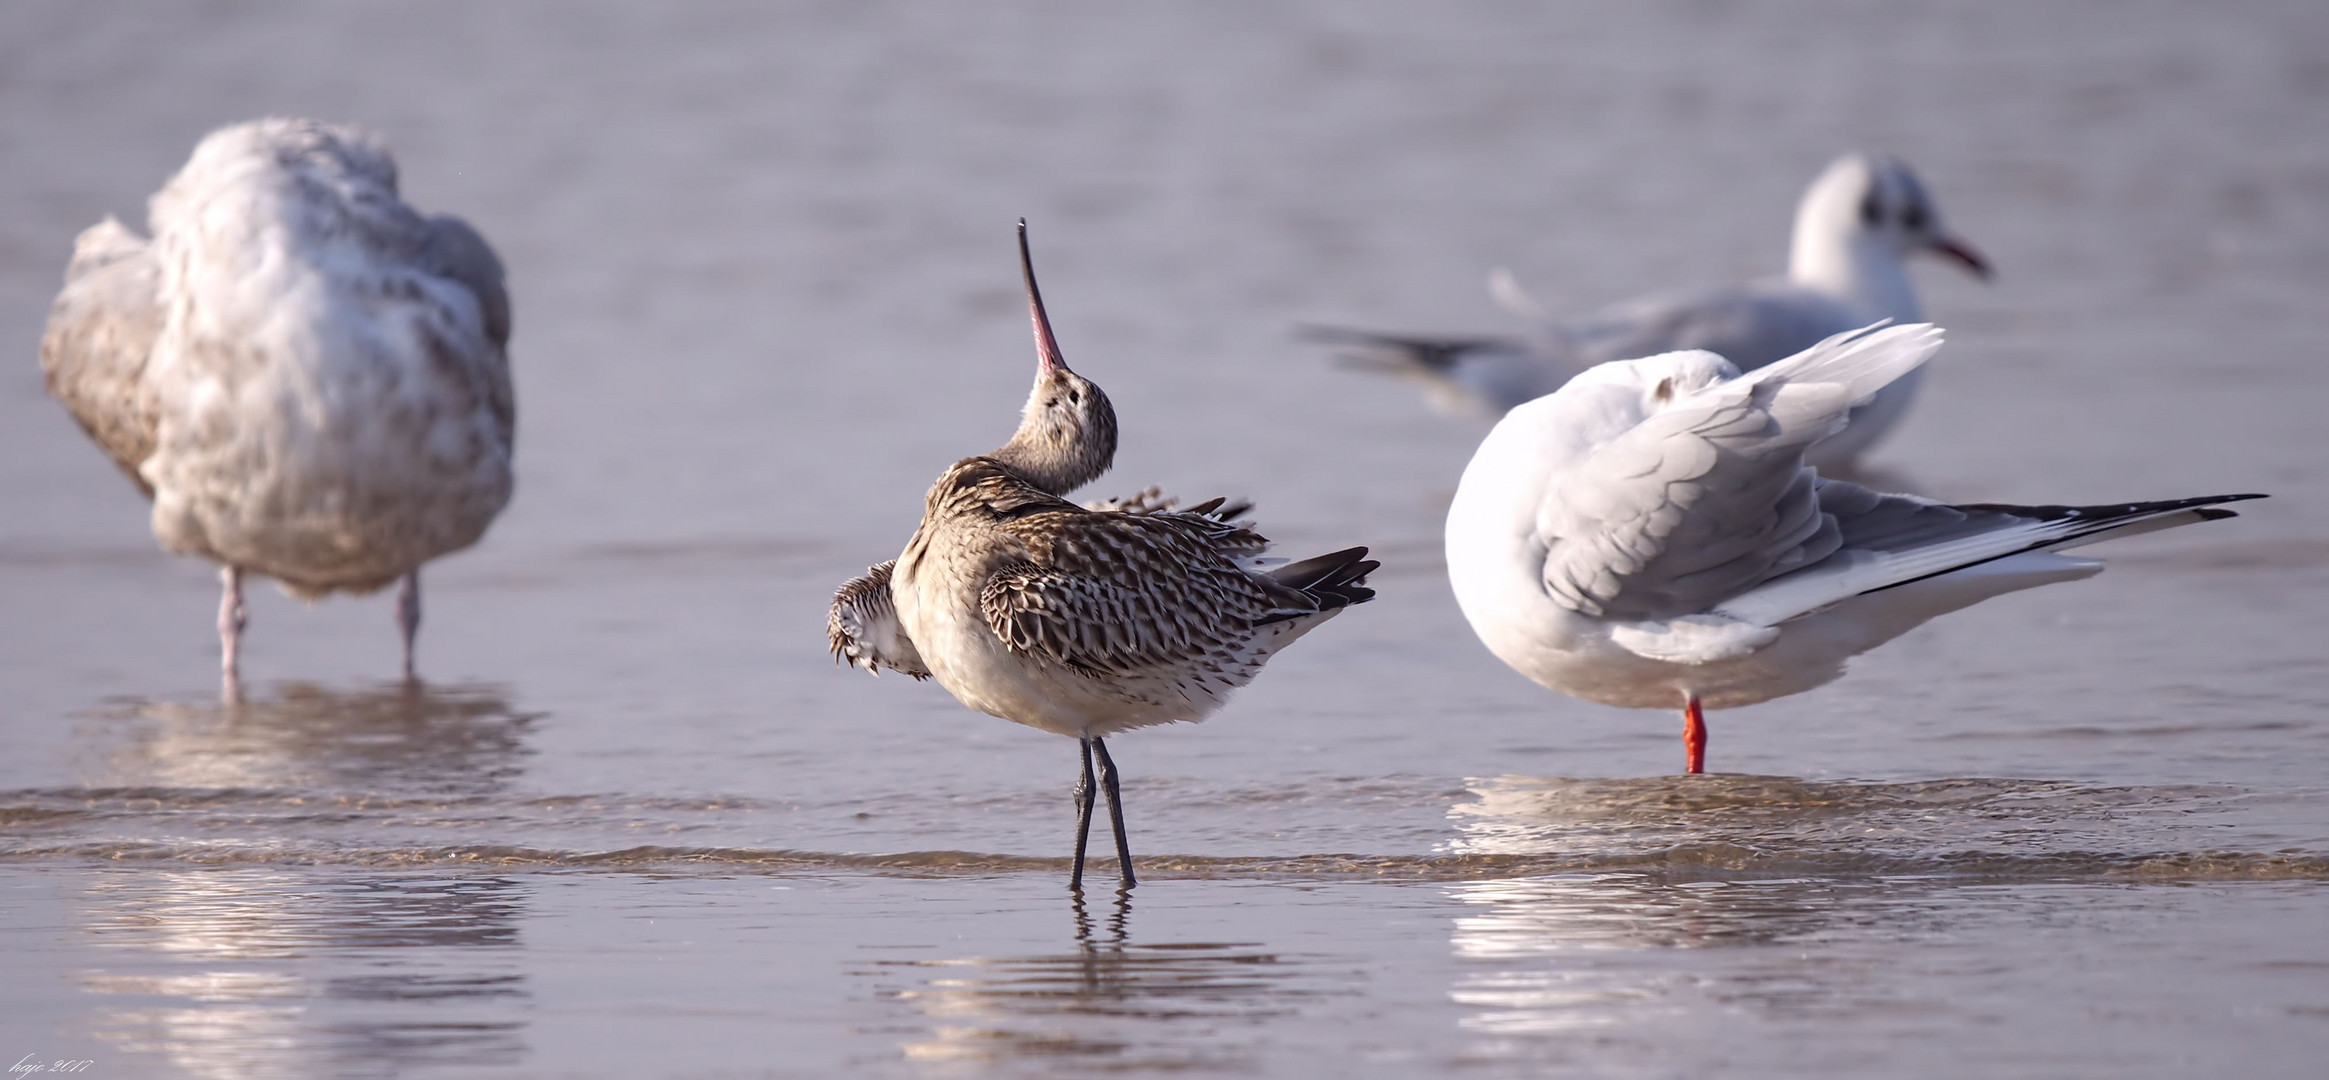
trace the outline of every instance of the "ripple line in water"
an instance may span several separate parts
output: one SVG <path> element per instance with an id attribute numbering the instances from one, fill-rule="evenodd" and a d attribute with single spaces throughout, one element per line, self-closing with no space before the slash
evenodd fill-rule
<path id="1" fill-rule="evenodd" d="M 1342 853 L 1277 856 L 1143 855 L 1139 868 L 1148 877 L 1199 879 L 1369 878 L 1394 881 L 1454 881 L 1622 870 L 1677 879 L 1722 879 L 1923 877 L 2002 882 L 2156 881 L 2160 882 L 2329 881 L 2329 856 L 2291 852 L 2196 851 L 2016 853 L 1969 851 L 1914 855 L 1811 851 L 1775 853 L 1729 843 L 1683 843 L 1652 852 L 1390 856 Z M 1067 859 L 956 851 L 856 853 L 777 849 L 641 846 L 602 851 L 570 851 L 503 845 L 379 848 L 306 848 L 232 843 L 92 842 L 14 849 L 0 855 L 0 861 L 67 859 L 203 864 L 344 865 L 370 867 L 462 867 L 798 873 L 847 872 L 935 878 L 1066 871 Z"/>
<path id="2" fill-rule="evenodd" d="M 421 810 L 442 812 L 464 809 L 583 811 L 606 813 L 715 813 L 783 808 L 790 804 L 740 796 L 670 797 L 606 794 L 545 795 L 527 799 L 489 794 L 446 794 L 402 795 L 377 792 L 336 792 L 306 788 L 172 787 L 145 787 L 24 789 L 0 792 L 0 826 L 45 824 L 188 811 L 303 811 L 335 815 Z M 270 814 L 270 821 L 299 820 Z"/>

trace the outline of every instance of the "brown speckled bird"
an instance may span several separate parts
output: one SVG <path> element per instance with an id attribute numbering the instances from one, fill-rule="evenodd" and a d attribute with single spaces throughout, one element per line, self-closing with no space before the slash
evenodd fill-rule
<path id="1" fill-rule="evenodd" d="M 1266 566 L 1267 541 L 1236 517 L 1249 507 L 1216 500 L 1180 511 L 1153 489 L 1129 500 L 1083 507 L 1061 497 L 1107 471 L 1116 445 L 1116 417 L 1104 392 L 1065 365 L 1044 311 L 1021 221 L 1018 241 L 1040 365 L 1019 428 L 1003 448 L 953 464 L 929 490 L 923 522 L 900 556 L 841 586 L 829 616 L 834 655 L 856 666 L 933 677 L 971 709 L 1080 740 L 1083 773 L 1076 788 L 1077 840 L 1071 887 L 1080 889 L 1095 789 L 1093 760 L 1099 759 L 1098 788 L 1106 791 L 1124 888 L 1135 884 L 1115 771 L 1103 737 L 1148 725 L 1204 719 L 1256 676 L 1270 656 L 1350 605 L 1373 598 L 1363 579 L 1377 566 L 1360 546 L 1287 565 Z"/>

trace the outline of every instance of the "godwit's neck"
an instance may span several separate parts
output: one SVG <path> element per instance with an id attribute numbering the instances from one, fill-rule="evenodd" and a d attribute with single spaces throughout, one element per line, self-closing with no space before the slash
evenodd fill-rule
<path id="1" fill-rule="evenodd" d="M 1039 490 L 1061 496 L 1099 477 L 1111 466 L 1117 438 L 1115 417 L 1110 403 L 1095 384 L 1064 372 L 1039 377 L 1024 411 L 1021 425 L 1008 442 L 988 455 Z"/>

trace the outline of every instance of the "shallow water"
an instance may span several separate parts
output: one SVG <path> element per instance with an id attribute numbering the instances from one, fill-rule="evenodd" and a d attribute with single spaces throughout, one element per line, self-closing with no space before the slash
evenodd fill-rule
<path id="1" fill-rule="evenodd" d="M 1401 7 L 1350 3 L 1096 15 L 1071 7 L 539 7 L 258 10 L 198 3 L 129 16 L 52 3 L 0 10 L 0 337 L 20 344 L 0 398 L 0 926 L 0 1058 L 88 1061 L 87 1076 L 1436 1075 L 2312 1076 L 2329 1047 L 2329 682 L 2315 619 L 2329 599 L 2329 433 L 2318 423 L 2329 255 L 2329 20 L 2317 6 L 2076 5 L 1991 13 L 1706 5 Z M 2077 502 L 2263 489 L 2239 520 L 2119 544 L 2100 579 L 1997 600 L 1915 631 L 1815 693 L 1713 716 L 1712 777 L 1680 778 L 1676 719 L 1563 700 L 1507 672 L 1474 643 L 1443 586 L 1437 522 L 1479 426 L 1429 413 L 1405 387 L 1338 371 L 1291 336 L 1304 320 L 1449 330 L 1508 328 L 1478 283 L 1503 264 L 1563 309 L 1776 267 L 1796 191 L 1835 152 L 1864 144 L 1903 152 L 2003 276 L 1988 289 L 1932 268 L 1919 281 L 1952 340 L 1879 469 L 1945 498 Z M 253 599 L 244 706 L 216 703 L 213 575 L 154 551 L 138 498 L 41 392 L 31 348 L 75 231 L 109 211 L 129 218 L 208 127 L 273 110 L 365 121 L 390 136 L 414 201 L 469 216 L 511 264 L 521 416 L 520 495 L 481 546 L 430 567 L 421 688 L 397 686 L 388 601 Z M 1265 531 L 1295 552 L 1365 541 L 1382 553 L 1381 598 L 1311 635 L 1214 721 L 1119 739 L 1140 889 L 1068 896 L 1070 744 L 964 711 L 935 686 L 838 670 L 820 636 L 830 588 L 903 544 L 933 474 L 1006 434 L 1030 367 L 1009 225 L 1027 215 L 1066 354 L 1119 403 L 1126 448 L 1102 488 L 1252 496 Z"/>

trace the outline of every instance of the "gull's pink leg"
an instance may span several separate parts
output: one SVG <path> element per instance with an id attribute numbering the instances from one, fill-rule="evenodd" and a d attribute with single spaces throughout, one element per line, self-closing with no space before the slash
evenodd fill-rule
<path id="1" fill-rule="evenodd" d="M 1704 772 L 1704 761 L 1708 735 L 1699 698 L 1694 693 L 1687 696 L 1684 711 L 1685 722 L 1683 736 L 1686 753 L 1686 774 L 1700 774 Z"/>
<path id="2" fill-rule="evenodd" d="M 242 592 L 242 570 L 232 565 L 221 568 L 222 595 L 218 619 L 218 626 L 222 647 L 222 697 L 229 702 L 239 701 L 241 697 L 239 678 L 239 650 L 241 633 L 247 622 Z"/>
<path id="3" fill-rule="evenodd" d="M 421 602 L 419 572 L 417 566 L 403 577 L 396 601 L 396 616 L 403 641 L 403 674 L 407 682 L 416 681 L 415 654 L 415 642 L 421 618 Z"/>

